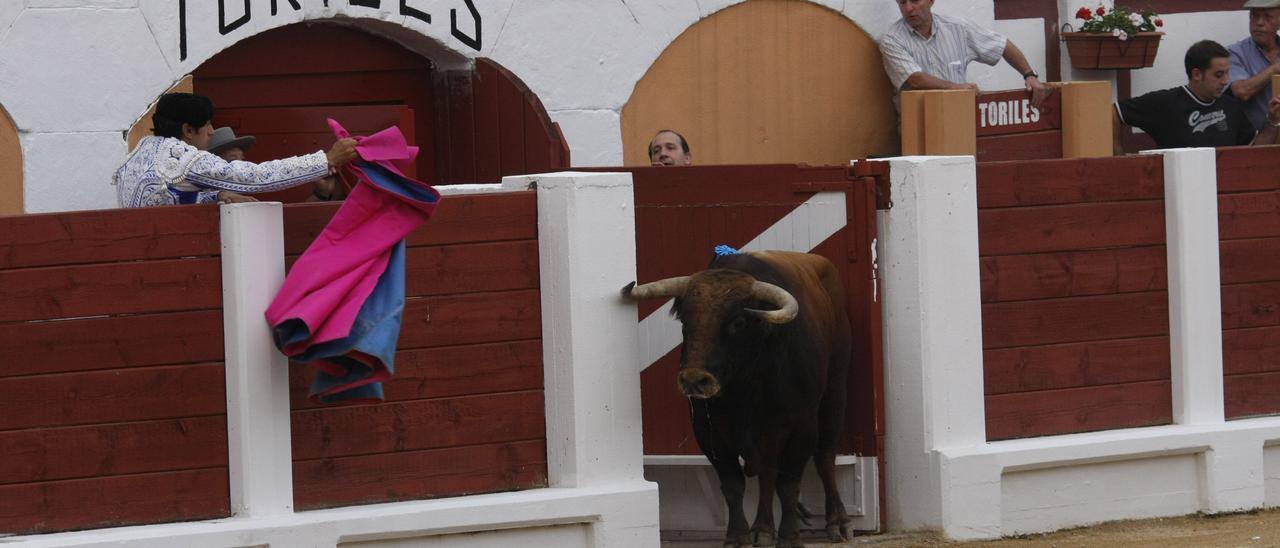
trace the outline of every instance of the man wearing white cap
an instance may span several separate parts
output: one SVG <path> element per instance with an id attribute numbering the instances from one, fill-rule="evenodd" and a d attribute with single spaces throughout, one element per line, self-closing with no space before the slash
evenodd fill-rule
<path id="1" fill-rule="evenodd" d="M 1276 36 L 1280 27 L 1280 0 L 1247 0 L 1243 7 L 1249 9 L 1250 36 L 1229 46 L 1231 90 L 1233 95 L 1244 104 L 1247 115 L 1256 130 L 1261 130 L 1267 122 L 1267 104 L 1272 99 L 1271 76 L 1280 73 L 1280 39 Z"/>
<path id="2" fill-rule="evenodd" d="M 252 136 L 237 137 L 232 128 L 224 126 L 216 129 L 210 139 L 207 151 L 221 157 L 228 162 L 235 161 L 243 161 L 245 157 L 243 153 L 256 143 L 256 137 Z"/>

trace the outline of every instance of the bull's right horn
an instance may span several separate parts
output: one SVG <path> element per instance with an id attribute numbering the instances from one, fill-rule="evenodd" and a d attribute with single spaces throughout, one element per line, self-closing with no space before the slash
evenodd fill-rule
<path id="1" fill-rule="evenodd" d="M 634 281 L 622 289 L 622 297 L 634 300 L 640 300 L 656 298 L 666 298 L 683 296 L 689 283 L 689 276 L 680 276 L 661 280 L 637 286 Z"/>
<path id="2" fill-rule="evenodd" d="M 747 311 L 760 317 L 773 324 L 784 324 L 793 320 L 798 313 L 798 304 L 796 300 L 790 293 L 778 286 L 764 282 L 756 281 L 753 285 L 753 293 L 756 298 L 773 304 L 778 307 L 778 310 L 767 311 L 751 309 L 747 309 Z"/>

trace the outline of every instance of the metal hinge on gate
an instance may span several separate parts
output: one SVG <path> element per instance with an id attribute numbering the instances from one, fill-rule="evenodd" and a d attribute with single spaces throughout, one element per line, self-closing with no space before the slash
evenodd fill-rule
<path id="1" fill-rule="evenodd" d="M 876 193 L 876 209 L 881 210 L 887 210 L 893 207 L 890 188 L 889 165 L 888 161 L 875 161 L 863 159 L 855 162 L 849 170 L 849 178 L 869 178 L 874 180 Z"/>

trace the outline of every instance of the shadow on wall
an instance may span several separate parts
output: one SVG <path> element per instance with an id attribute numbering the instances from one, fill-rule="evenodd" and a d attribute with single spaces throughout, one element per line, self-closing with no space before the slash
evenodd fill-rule
<path id="1" fill-rule="evenodd" d="M 656 131 L 668 127 L 686 135 L 697 164 L 776 163 L 844 164 L 862 156 L 892 155 L 899 149 L 891 86 L 883 70 L 878 47 L 871 36 L 840 13 L 812 3 L 775 0 L 753 0 L 725 9 L 694 24 L 669 45 L 637 85 L 622 113 L 621 124 L 626 166 L 649 165 L 645 149 Z"/>

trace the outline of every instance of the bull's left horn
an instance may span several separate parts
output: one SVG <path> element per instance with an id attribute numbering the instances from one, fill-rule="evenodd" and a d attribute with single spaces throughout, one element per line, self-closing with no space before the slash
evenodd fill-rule
<path id="1" fill-rule="evenodd" d="M 778 286 L 756 280 L 753 284 L 753 293 L 756 298 L 774 304 L 779 309 L 769 311 L 749 309 L 747 311 L 760 317 L 771 323 L 778 324 L 784 324 L 793 320 L 798 315 L 798 302 L 790 293 Z"/>
<path id="2" fill-rule="evenodd" d="M 637 286 L 633 282 L 622 289 L 623 297 L 635 300 L 641 300 L 655 298 L 666 298 L 683 296 L 689 283 L 689 276 L 682 276 L 657 281 Z"/>

